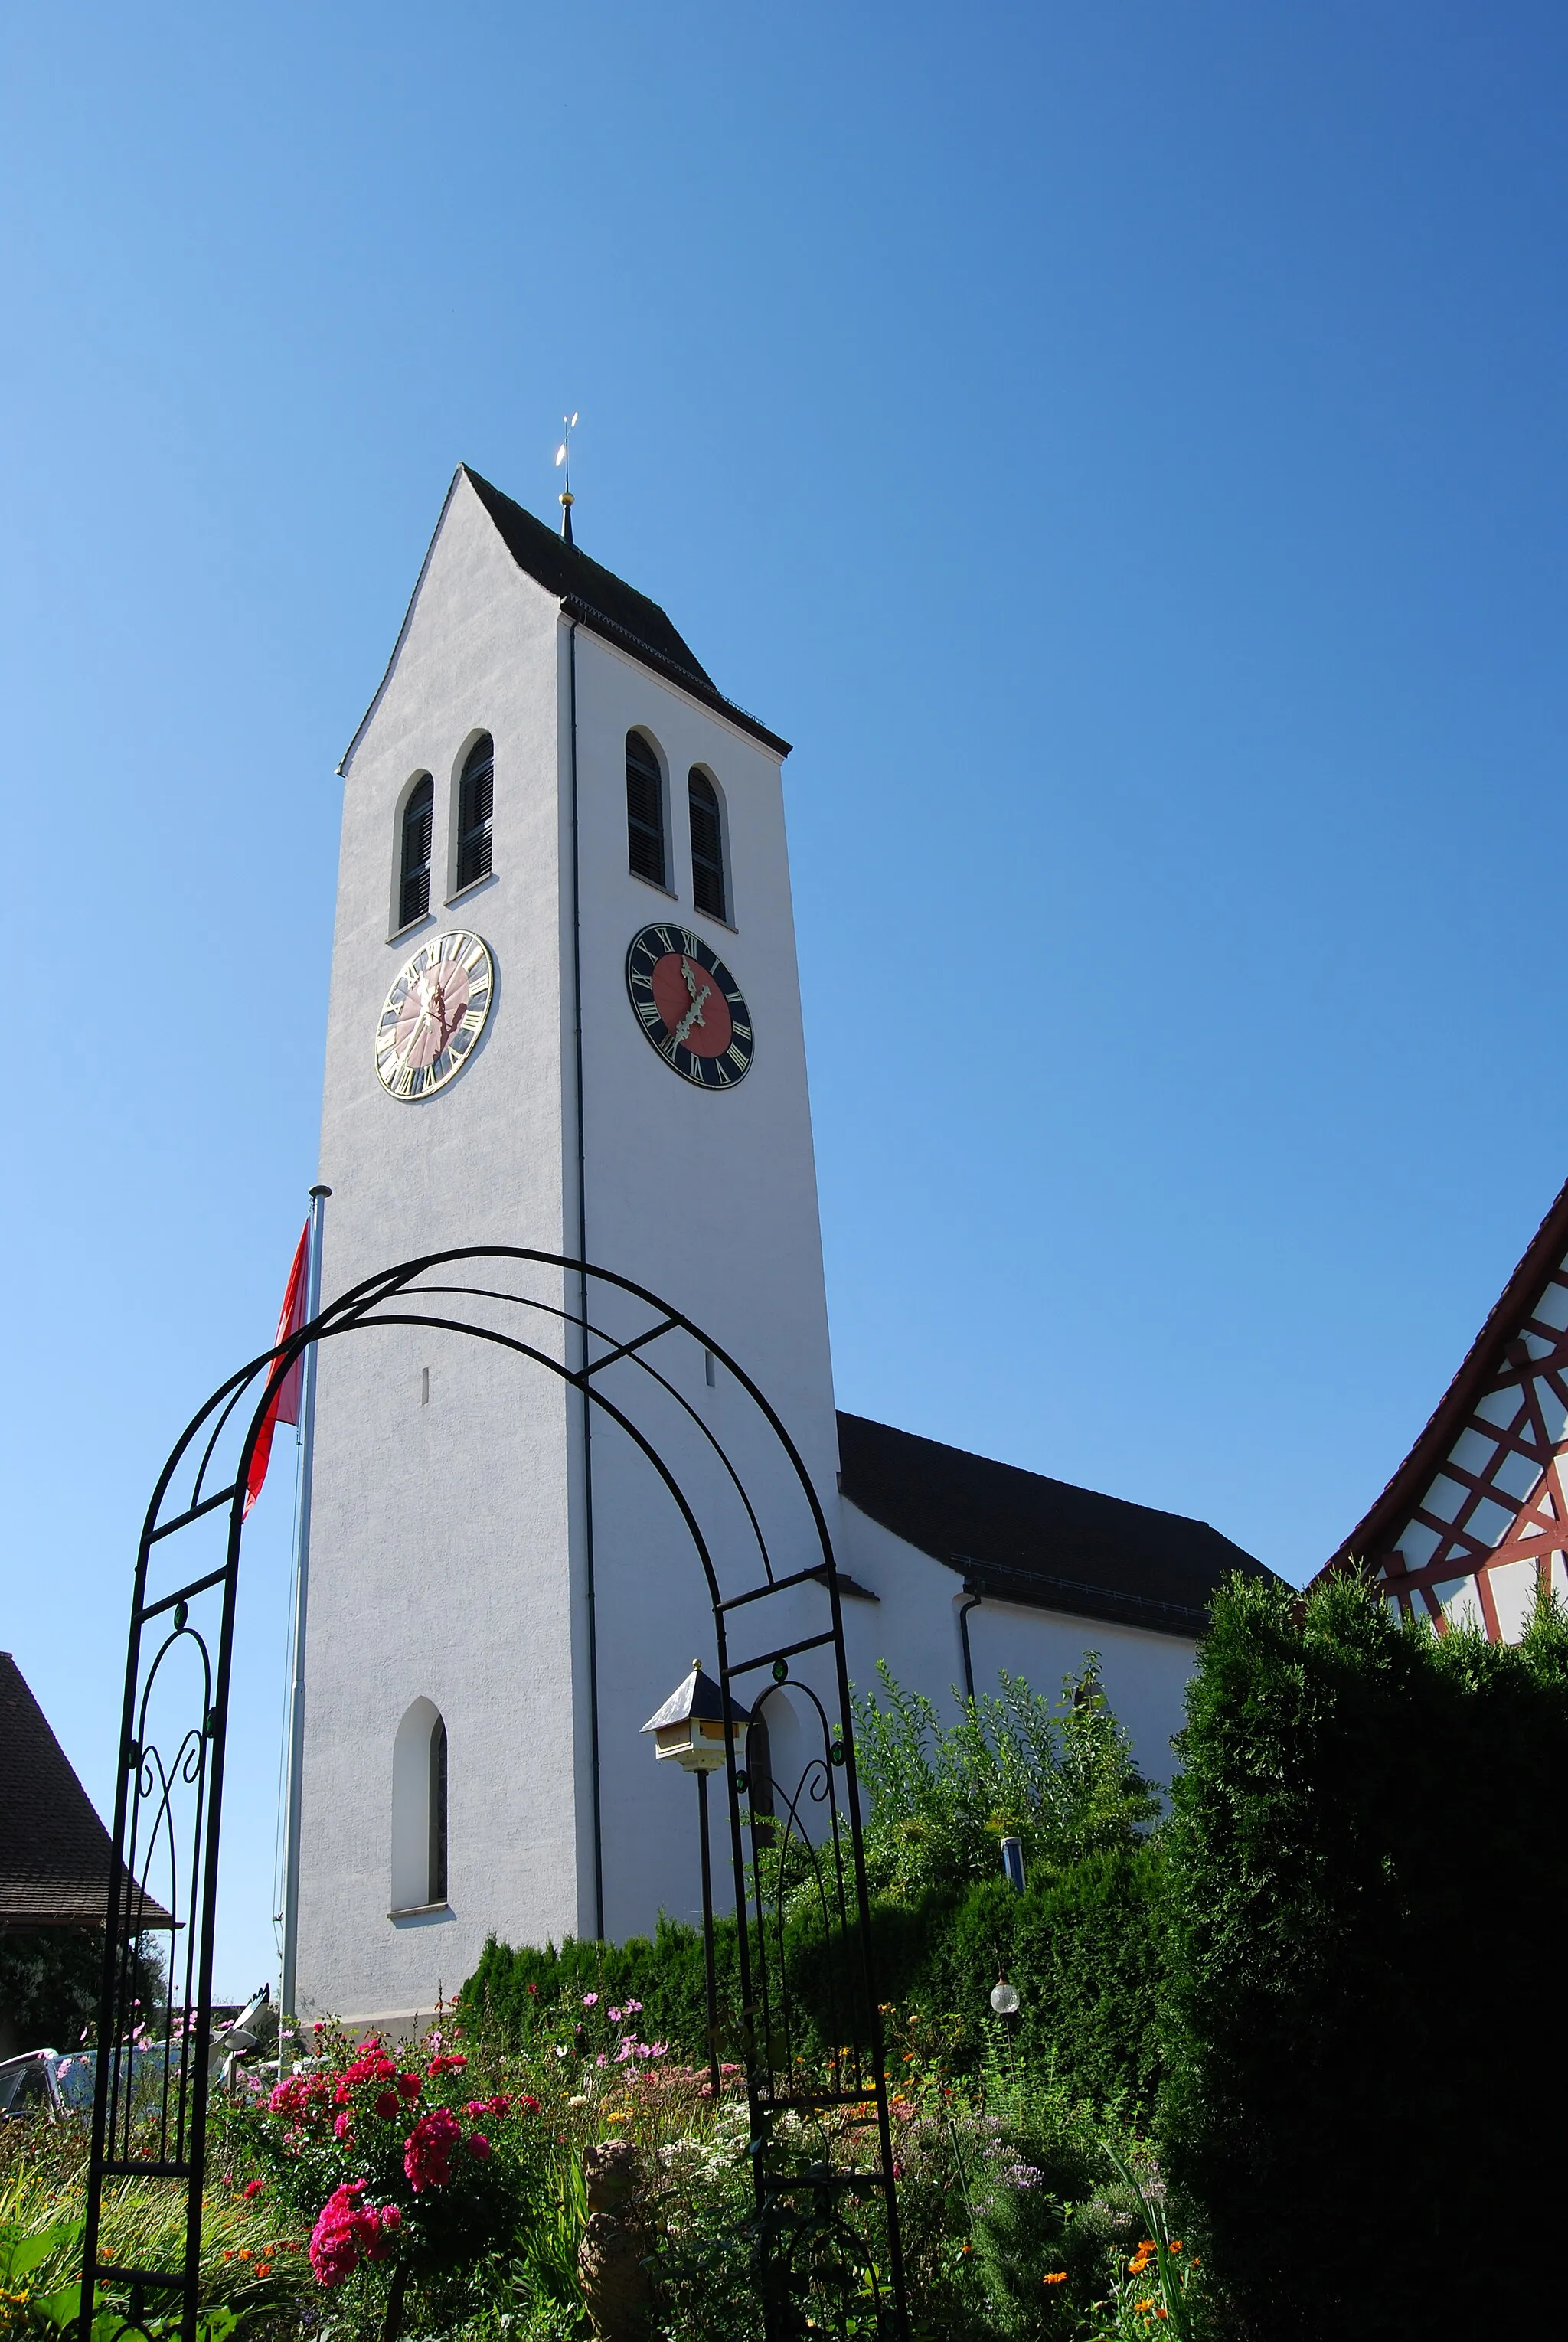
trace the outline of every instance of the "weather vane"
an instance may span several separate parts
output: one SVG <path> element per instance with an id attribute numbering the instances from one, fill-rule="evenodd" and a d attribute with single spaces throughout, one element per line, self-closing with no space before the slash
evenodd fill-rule
<path id="1" fill-rule="evenodd" d="M 571 432 L 578 421 L 578 414 L 574 411 L 564 419 L 564 436 L 555 453 L 554 467 L 563 469 L 563 486 L 559 498 L 563 512 L 562 536 L 568 545 L 574 543 L 572 518 L 573 496 L 570 487 L 569 462 Z"/>

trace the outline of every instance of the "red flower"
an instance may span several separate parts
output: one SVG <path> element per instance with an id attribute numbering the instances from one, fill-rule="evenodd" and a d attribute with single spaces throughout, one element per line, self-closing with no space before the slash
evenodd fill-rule
<path id="1" fill-rule="evenodd" d="M 335 2118 L 333 2128 L 337 2138 L 345 2145 L 351 2145 L 353 2141 L 352 2113 L 345 2109 Z"/>
<path id="2" fill-rule="evenodd" d="M 404 2099 L 412 2101 L 420 2097 L 423 2087 L 423 2077 L 412 2072 L 404 2072 L 398 2077 L 397 2087 Z"/>
<path id="3" fill-rule="evenodd" d="M 398 2093 L 389 2089 L 379 2093 L 375 2102 L 375 2111 L 382 2119 L 391 2119 L 399 2113 L 403 2102 Z"/>
<path id="4" fill-rule="evenodd" d="M 261 2193 L 264 2186 L 264 2181 L 259 2177 L 252 2180 L 245 2185 L 242 2192 L 244 2197 L 247 2199 L 253 2198 Z"/>
<path id="5" fill-rule="evenodd" d="M 469 2151 L 481 2160 L 488 2159 L 492 2152 L 491 2142 L 484 2135 L 476 2132 L 469 2135 L 465 2143 Z"/>
<path id="6" fill-rule="evenodd" d="M 327 2199 L 313 2230 L 309 2248 L 313 2272 L 321 2285 L 328 2288 L 342 2283 L 353 2273 L 359 2257 L 359 2246 L 355 2231 L 356 2216 L 362 2215 L 358 2198 L 366 2184 L 363 2180 L 342 2184 Z"/>
<path id="7" fill-rule="evenodd" d="M 433 2078 L 446 2071 L 463 2070 L 467 2063 L 466 2056 L 460 2054 L 438 2055 L 430 2060 L 427 2069 L 428 2075 Z"/>
<path id="8" fill-rule="evenodd" d="M 524 2094 L 514 2102 L 523 2112 L 536 2114 L 541 2111 L 541 2103 L 534 2096 Z"/>
<path id="9" fill-rule="evenodd" d="M 461 2137 L 461 2127 L 454 2115 L 445 2108 L 437 2108 L 422 2115 L 407 2139 L 404 2156 L 404 2171 L 415 2193 L 449 2184 L 451 2177 L 451 2156 Z"/>

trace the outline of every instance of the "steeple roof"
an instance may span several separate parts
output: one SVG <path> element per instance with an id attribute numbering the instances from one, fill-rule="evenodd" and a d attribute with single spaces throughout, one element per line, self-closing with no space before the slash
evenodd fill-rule
<path id="1" fill-rule="evenodd" d="M 560 601 L 566 614 L 678 685 L 781 755 L 789 754 L 789 745 L 724 697 L 662 607 L 555 533 L 464 464 L 458 470 L 477 495 L 518 566 Z"/>

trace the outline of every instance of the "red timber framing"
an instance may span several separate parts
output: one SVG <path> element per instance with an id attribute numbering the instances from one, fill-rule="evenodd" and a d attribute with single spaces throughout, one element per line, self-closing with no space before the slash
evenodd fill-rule
<path id="1" fill-rule="evenodd" d="M 1320 1574 L 1324 1577 L 1360 1568 L 1385 1585 L 1405 1616 L 1419 1600 L 1442 1633 L 1448 1625 L 1445 1608 L 1470 1580 L 1488 1639 L 1505 1640 L 1523 1586 L 1541 1587 L 1563 1586 L 1568 1554 L 1568 1186 L 1560 1193 L 1433 1416 L 1384 1491 Z"/>

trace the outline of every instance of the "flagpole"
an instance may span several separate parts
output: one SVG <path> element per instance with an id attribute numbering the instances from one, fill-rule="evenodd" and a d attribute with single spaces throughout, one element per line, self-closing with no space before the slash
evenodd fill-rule
<path id="1" fill-rule="evenodd" d="M 282 2023 L 295 2013 L 304 1763 L 306 1633 L 317 1347 L 313 1342 L 303 1354 L 300 1418 L 301 1452 L 294 1543 L 293 1600 L 293 1665 L 289 1696 L 288 1754 L 284 1871 L 282 1965 L 279 2007 L 279 2069 L 282 2073 Z M 332 1190 L 319 1184 L 311 1189 L 305 1322 L 314 1322 L 320 1310 L 325 1203 Z"/>

